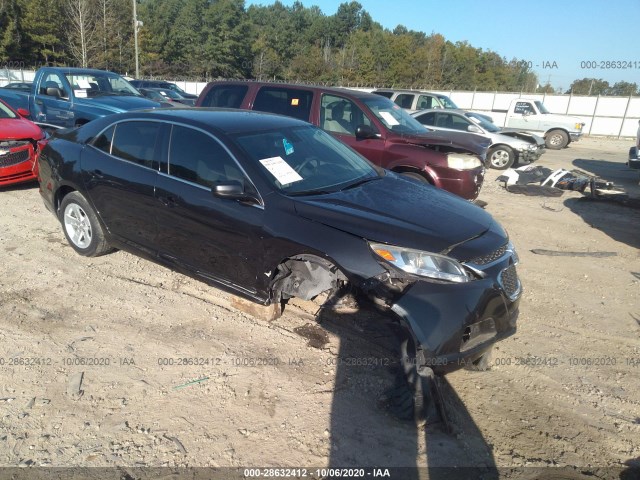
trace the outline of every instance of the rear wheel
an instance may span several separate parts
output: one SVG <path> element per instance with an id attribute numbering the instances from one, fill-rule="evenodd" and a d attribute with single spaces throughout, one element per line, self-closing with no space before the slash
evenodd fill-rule
<path id="1" fill-rule="evenodd" d="M 551 130 L 545 138 L 546 147 L 550 149 L 559 150 L 567 146 L 569 142 L 569 137 L 565 131 L 559 130 Z"/>
<path id="2" fill-rule="evenodd" d="M 61 203 L 59 213 L 64 233 L 68 241 L 75 251 L 83 256 L 92 257 L 99 256 L 109 252 L 111 248 L 105 238 L 104 233 L 95 213 L 85 198 L 78 192 L 71 192 L 64 197 Z"/>
<path id="3" fill-rule="evenodd" d="M 513 149 L 505 145 L 499 145 L 489 150 L 488 157 L 489 155 L 489 161 L 491 168 L 501 170 L 505 170 L 509 168 L 514 164 L 515 160 L 515 155 Z"/>

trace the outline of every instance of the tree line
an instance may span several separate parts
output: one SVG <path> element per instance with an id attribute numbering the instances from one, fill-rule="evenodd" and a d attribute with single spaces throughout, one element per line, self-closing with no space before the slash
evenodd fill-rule
<path id="1" fill-rule="evenodd" d="M 385 29 L 356 1 L 342 3 L 333 15 L 324 15 L 318 6 L 304 7 L 299 1 L 288 7 L 277 1 L 270 5 L 245 5 L 244 0 L 0 0 L 0 66 L 18 64 L 33 68 L 46 64 L 84 66 L 111 70 L 131 75 L 135 73 L 133 1 L 137 1 L 140 74 L 144 76 L 190 80 L 209 80 L 219 78 L 246 78 L 354 85 L 398 86 L 470 90 L 545 91 L 527 62 L 515 58 L 509 60 L 495 52 L 474 47 L 467 42 L 451 42 L 440 34 L 415 31 L 400 25 L 393 30 Z"/>

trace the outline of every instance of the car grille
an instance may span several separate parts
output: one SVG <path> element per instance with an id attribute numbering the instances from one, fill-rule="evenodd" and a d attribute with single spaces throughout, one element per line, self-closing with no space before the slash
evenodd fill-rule
<path id="1" fill-rule="evenodd" d="M 521 285 L 518 277 L 515 265 L 511 265 L 500 273 L 499 280 L 501 286 L 509 298 L 513 301 L 519 294 L 521 289 Z"/>
<path id="2" fill-rule="evenodd" d="M 489 254 L 479 257 L 473 259 L 470 263 L 481 266 L 486 265 L 495 261 L 504 256 L 508 248 L 508 244 L 506 244 L 501 247 L 495 251 Z"/>
<path id="3" fill-rule="evenodd" d="M 0 156 L 0 167 L 6 167 L 15 165 L 23 162 L 29 160 L 30 156 L 30 151 L 31 150 L 28 149 L 14 152 Z"/>

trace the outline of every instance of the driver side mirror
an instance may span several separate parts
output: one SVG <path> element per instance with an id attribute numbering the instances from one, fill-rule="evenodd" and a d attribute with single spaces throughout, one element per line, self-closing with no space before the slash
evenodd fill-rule
<path id="1" fill-rule="evenodd" d="M 62 92 L 59 88 L 55 87 L 49 87 L 47 88 L 46 89 L 46 95 L 48 96 L 52 96 L 57 98 L 61 98 L 63 96 Z"/>
<path id="2" fill-rule="evenodd" d="M 468 125 L 467 130 L 470 132 L 474 133 L 478 133 L 480 134 L 484 132 L 480 129 L 480 128 L 475 125 Z"/>
<path id="3" fill-rule="evenodd" d="M 357 126 L 355 131 L 355 135 L 357 139 L 368 139 L 379 138 L 379 134 L 369 125 L 362 124 Z"/>
<path id="4" fill-rule="evenodd" d="M 258 196 L 251 192 L 246 192 L 244 186 L 241 182 L 233 180 L 233 181 L 220 182 L 215 184 L 212 189 L 212 193 L 214 197 L 236 200 L 252 204 L 261 204 L 260 200 Z"/>
<path id="5" fill-rule="evenodd" d="M 22 108 L 19 108 L 18 107 L 17 112 L 20 116 L 24 118 L 28 118 L 30 116 L 30 112 L 26 109 Z"/>

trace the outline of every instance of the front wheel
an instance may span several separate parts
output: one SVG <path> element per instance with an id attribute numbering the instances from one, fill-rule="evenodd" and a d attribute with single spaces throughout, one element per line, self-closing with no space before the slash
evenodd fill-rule
<path id="1" fill-rule="evenodd" d="M 488 157 L 489 155 L 489 161 L 491 168 L 501 170 L 505 170 L 509 168 L 514 164 L 515 160 L 515 155 L 513 149 L 505 145 L 500 145 L 489 150 Z"/>
<path id="2" fill-rule="evenodd" d="M 64 197 L 59 210 L 60 220 L 62 224 L 64 233 L 68 241 L 74 250 L 81 255 L 89 257 L 94 257 L 102 255 L 109 252 L 111 248 L 104 236 L 104 233 L 95 213 L 85 198 L 78 192 L 72 192 Z"/>
<path id="3" fill-rule="evenodd" d="M 550 149 L 559 150 L 567 146 L 569 142 L 569 137 L 567 133 L 561 130 L 551 130 L 545 138 L 546 147 Z"/>

